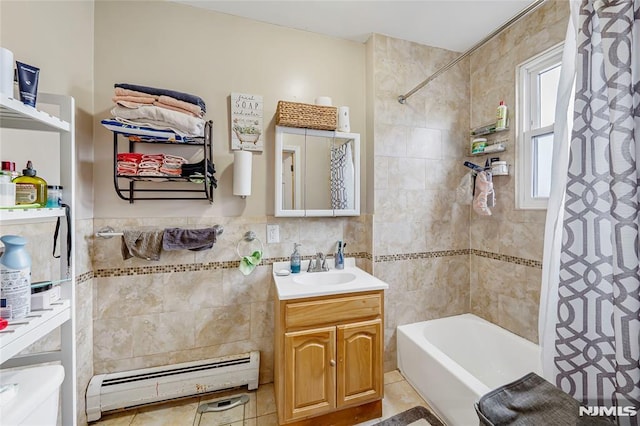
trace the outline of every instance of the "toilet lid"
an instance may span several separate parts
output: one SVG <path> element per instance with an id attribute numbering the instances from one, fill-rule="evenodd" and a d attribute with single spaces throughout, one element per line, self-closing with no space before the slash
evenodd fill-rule
<path id="1" fill-rule="evenodd" d="M 0 370 L 0 384 L 4 385 L 17 384 L 15 396 L 11 398 L 7 398 L 0 406 L 0 411 L 2 418 L 2 423 L 7 425 L 18 424 L 26 417 L 38 408 L 39 405 L 55 392 L 58 392 L 64 378 L 64 368 L 59 365 L 48 365 L 22 369 L 8 370 Z"/>

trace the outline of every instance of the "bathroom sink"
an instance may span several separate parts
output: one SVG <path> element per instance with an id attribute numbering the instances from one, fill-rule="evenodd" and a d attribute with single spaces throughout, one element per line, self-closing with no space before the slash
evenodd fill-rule
<path id="1" fill-rule="evenodd" d="M 356 276 L 355 274 L 348 272 L 319 272 L 315 273 L 309 273 L 294 277 L 293 281 L 298 284 L 305 285 L 336 285 L 345 284 L 355 280 Z"/>
<path id="2" fill-rule="evenodd" d="M 286 300 L 369 291 L 384 290 L 388 288 L 387 284 L 356 266 L 354 257 L 344 258 L 344 269 L 338 270 L 334 268 L 333 258 L 327 259 L 327 265 L 330 271 L 316 272 L 306 272 L 310 260 L 302 260 L 301 265 L 301 272 L 294 274 L 288 273 L 290 266 L 289 262 L 274 262 L 272 266 L 272 274 L 277 294 L 278 300 Z"/>

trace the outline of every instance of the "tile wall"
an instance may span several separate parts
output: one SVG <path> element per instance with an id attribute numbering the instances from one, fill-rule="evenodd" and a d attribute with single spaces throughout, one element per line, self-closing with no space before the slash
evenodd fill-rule
<path id="1" fill-rule="evenodd" d="M 78 424 L 86 424 L 85 397 L 86 388 L 93 374 L 93 347 L 94 343 L 93 336 L 93 268 L 92 263 L 93 241 L 93 220 L 89 219 L 75 220 L 76 232 L 75 242 L 76 246 L 76 352 L 77 409 Z"/>
<path id="2" fill-rule="evenodd" d="M 469 231 L 469 206 L 459 203 L 456 197 L 456 188 L 465 172 L 462 162 L 464 156 L 463 145 L 469 126 L 469 82 L 468 61 L 463 61 L 422 90 L 413 95 L 403 106 L 397 100 L 398 95 L 405 93 L 438 69 L 456 57 L 457 53 L 375 34 L 368 42 L 369 63 L 373 73 L 367 99 L 373 99 L 374 179 L 373 251 L 375 275 L 389 284 L 385 302 L 385 371 L 396 368 L 396 329 L 399 325 L 467 312 L 469 308 L 469 270 L 468 253 Z"/>
<path id="3" fill-rule="evenodd" d="M 310 256 L 318 251 L 332 254 L 337 240 L 348 241 L 347 256 L 357 256 L 359 266 L 371 270 L 366 227 L 371 220 L 366 215 L 356 218 L 280 218 L 266 217 L 95 219 L 94 224 L 95 232 L 108 225 L 119 231 L 147 226 L 158 228 L 169 227 L 202 228 L 218 224 L 225 228 L 212 250 L 197 252 L 184 251 L 162 252 L 160 261 L 152 262 L 135 258 L 124 261 L 121 256 L 121 238 L 96 238 L 94 242 L 93 317 L 94 348 L 93 365 L 96 374 L 211 358 L 256 350 L 261 351 L 260 380 L 264 384 L 273 381 L 273 311 L 274 290 L 271 278 L 271 262 L 289 259 L 293 241 L 300 241 L 302 256 Z M 240 242 L 245 232 L 252 230 L 264 244 L 264 259 L 250 276 L 243 276 L 237 268 L 238 262 L 237 247 L 242 254 L 259 247 L 259 243 Z M 266 223 L 277 223 L 280 227 L 280 244 L 266 244 Z"/>
<path id="4" fill-rule="evenodd" d="M 500 100 L 504 100 L 509 108 L 510 129 L 507 133 L 508 141 L 506 151 L 499 154 L 501 160 L 505 160 L 511 165 L 510 176 L 495 177 L 496 205 L 492 210 L 492 216 L 484 217 L 472 214 L 470 224 L 471 279 L 470 284 L 471 311 L 534 342 L 538 342 L 537 327 L 544 229 L 546 210 L 516 210 L 514 198 L 515 190 L 515 138 L 516 66 L 546 49 L 564 41 L 569 13 L 569 3 L 561 0 L 551 0 L 546 2 L 537 10 L 493 39 L 469 57 L 470 69 L 470 128 L 477 127 L 495 120 L 495 112 Z M 484 161 L 485 157 L 475 157 L 468 160 L 478 163 Z M 464 141 L 470 144 L 470 138 L 466 137 Z"/>
<path id="5" fill-rule="evenodd" d="M 89 219 L 75 220 L 76 232 L 75 246 L 76 260 L 76 355 L 77 362 L 76 377 L 78 400 L 77 415 L 81 425 L 86 418 L 85 409 L 85 392 L 89 381 L 93 374 L 93 331 L 92 310 L 93 296 L 92 281 L 93 271 L 91 261 L 90 249 L 92 238 L 93 220 Z M 19 235 L 27 238 L 27 249 L 31 257 L 32 267 L 32 282 L 48 280 L 52 277 L 60 276 L 60 261 L 52 257 L 53 237 L 55 226 L 55 219 L 39 223 L 31 223 L 27 226 L 21 225 L 2 225 L 2 235 Z M 23 351 L 23 353 L 31 353 L 58 350 L 60 346 L 60 330 L 56 329 L 46 336 Z M 59 254 L 59 243 L 57 252 Z"/>

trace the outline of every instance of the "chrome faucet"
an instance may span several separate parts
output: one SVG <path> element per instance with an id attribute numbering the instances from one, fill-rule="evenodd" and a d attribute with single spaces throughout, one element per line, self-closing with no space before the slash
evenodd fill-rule
<path id="1" fill-rule="evenodd" d="M 321 251 L 315 254 L 315 259 L 311 259 L 307 268 L 307 272 L 319 272 L 328 271 L 329 268 L 326 262 L 326 257 Z"/>

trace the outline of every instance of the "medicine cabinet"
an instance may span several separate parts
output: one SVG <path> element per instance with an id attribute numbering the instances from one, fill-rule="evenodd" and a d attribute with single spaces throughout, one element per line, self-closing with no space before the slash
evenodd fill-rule
<path id="1" fill-rule="evenodd" d="M 326 216 L 356 216 L 360 214 L 360 134 L 276 126 L 275 161 L 275 217 Z"/>

